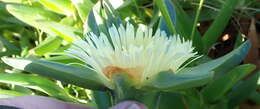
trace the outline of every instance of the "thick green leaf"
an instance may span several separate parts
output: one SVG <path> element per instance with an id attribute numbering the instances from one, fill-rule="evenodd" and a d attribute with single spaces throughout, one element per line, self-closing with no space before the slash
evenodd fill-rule
<path id="1" fill-rule="evenodd" d="M 0 18 L 5 18 L 7 15 L 8 17 L 11 16 L 7 11 L 5 7 L 7 3 L 1 2 L 0 5 L 0 10 L 1 14 Z"/>
<path id="2" fill-rule="evenodd" d="M 21 0 L 1 0 L 1 2 L 14 3 L 21 3 Z"/>
<path id="3" fill-rule="evenodd" d="M 83 23 L 84 23 L 86 19 L 88 14 L 94 5 L 94 2 L 91 0 L 81 0 L 80 2 L 77 0 L 72 0 L 73 5 L 75 6 L 80 17 Z"/>
<path id="4" fill-rule="evenodd" d="M 249 97 L 249 99 L 257 104 L 260 104 L 260 93 L 256 90 L 254 91 L 253 91 Z"/>
<path id="5" fill-rule="evenodd" d="M 185 103 L 187 107 L 188 105 L 189 109 L 201 109 L 205 108 L 205 104 L 203 104 L 203 98 L 202 98 L 200 93 L 197 89 L 193 88 L 195 89 L 186 89 L 185 92 L 185 96 L 184 96 L 185 98 L 183 100 Z"/>
<path id="6" fill-rule="evenodd" d="M 30 25 L 40 29 L 45 32 L 53 36 L 59 36 L 66 40 L 66 41 L 71 42 L 77 37 L 80 36 L 82 36 L 82 32 L 78 29 L 65 25 L 57 23 L 57 22 L 61 20 L 59 16 L 56 14 L 45 10 L 41 8 L 35 7 L 30 7 L 25 5 L 15 4 L 8 4 L 7 7 L 8 11 L 16 17 L 21 20 L 25 22 Z"/>
<path id="7" fill-rule="evenodd" d="M 183 95 L 175 93 L 164 92 L 160 94 L 160 99 L 158 104 L 158 108 L 155 109 L 172 109 L 173 107 L 177 109 L 187 109 L 185 105 L 186 105 L 184 100 L 185 100 Z"/>
<path id="8" fill-rule="evenodd" d="M 110 94 L 108 92 L 98 91 L 92 91 L 92 94 L 96 104 L 97 104 L 98 109 L 110 109 L 108 108 L 112 107 L 112 103 Z"/>
<path id="9" fill-rule="evenodd" d="M 172 1 L 174 4 L 176 12 L 176 20 L 177 30 L 178 34 L 185 39 L 187 39 L 191 40 L 191 38 L 193 43 L 193 47 L 194 45 L 197 52 L 202 53 L 203 49 L 203 45 L 201 36 L 197 29 L 194 30 L 194 34 L 193 39 L 191 37 L 190 38 L 192 31 L 193 27 L 192 23 L 193 24 L 191 17 L 189 16 L 188 15 L 183 9 L 177 0 L 172 0 Z"/>
<path id="10" fill-rule="evenodd" d="M 13 92 L 14 91 L 20 92 L 25 94 L 30 95 L 34 94 L 34 92 L 30 89 L 26 87 L 15 85 L 12 87 Z"/>
<path id="11" fill-rule="evenodd" d="M 112 76 L 112 80 L 114 84 L 114 86 L 115 86 L 113 90 L 115 99 L 114 101 L 115 103 L 119 103 L 125 100 L 135 100 L 136 96 L 136 95 L 140 95 L 141 93 L 139 92 L 134 88 L 132 83 L 133 83 L 129 77 L 123 73 L 117 72 L 119 73 L 117 73 Z"/>
<path id="12" fill-rule="evenodd" d="M 11 23 L 13 26 L 17 26 L 16 27 L 21 25 L 21 26 L 23 25 L 24 27 L 25 24 L 12 16 L 7 10 L 6 7 L 7 4 L 11 4 L 9 3 L 0 2 L 0 11 L 1 15 L 0 18 L 1 22 L 1 26 L 0 27 L 4 28 L 2 27 L 5 26 L 4 30 L 5 29 L 7 29 L 6 27 L 11 26 Z M 8 25 L 4 25 L 4 23 L 8 23 Z"/>
<path id="13" fill-rule="evenodd" d="M 176 34 L 177 33 L 176 30 L 176 15 L 174 7 L 171 1 L 169 0 L 156 0 L 154 1 L 155 3 L 159 8 L 166 23 L 168 27 L 172 34 Z"/>
<path id="14" fill-rule="evenodd" d="M 135 81 L 134 81 L 125 74 L 121 72 L 118 72 L 112 76 L 112 81 L 114 84 L 113 94 L 114 98 L 113 100 L 114 104 L 116 104 L 127 100 L 131 100 L 140 102 L 144 104 L 150 109 L 159 109 L 155 106 L 158 105 L 159 99 L 158 101 L 159 95 L 160 94 L 154 91 L 145 91 L 137 89 L 136 88 L 134 84 L 135 84 Z"/>
<path id="15" fill-rule="evenodd" d="M 53 82 L 47 79 L 37 76 L 35 76 L 27 74 L 17 74 L 19 73 L 13 74 L 1 73 L 0 76 L 0 82 L 3 83 L 12 84 L 21 86 L 30 88 L 41 91 L 51 96 L 67 96 L 67 95 L 64 90 L 57 85 Z"/>
<path id="16" fill-rule="evenodd" d="M 55 12 L 69 16 L 72 16 L 74 13 L 74 9 L 73 5 L 72 5 L 70 0 L 38 0 L 39 2 L 52 11 Z"/>
<path id="17" fill-rule="evenodd" d="M 69 26 L 54 22 L 50 22 L 44 21 L 42 22 L 38 22 L 42 27 L 47 28 L 52 31 L 52 34 L 51 35 L 55 36 L 59 36 L 63 38 L 65 40 L 69 42 L 70 42 L 74 41 L 77 37 L 82 36 L 82 32 L 79 30 L 73 27 Z M 45 30 L 44 28 L 43 31 Z"/>
<path id="18" fill-rule="evenodd" d="M 23 93 L 11 90 L 6 90 L 0 89 L 0 98 L 7 98 L 19 96 L 24 96 L 28 94 L 24 93 Z"/>
<path id="19" fill-rule="evenodd" d="M 122 24 L 122 20 L 120 18 L 118 13 L 116 12 L 118 11 L 115 11 L 111 4 L 106 0 L 108 2 L 104 2 L 107 4 L 105 6 L 104 4 L 104 9 L 100 11 L 103 11 L 104 15 L 101 17 L 107 18 L 105 19 L 104 20 L 104 21 L 106 25 L 106 27 L 112 27 L 114 25 L 117 27 L 121 26 L 119 25 Z"/>
<path id="20" fill-rule="evenodd" d="M 84 67 L 76 67 L 58 63 L 54 62 L 47 61 L 41 60 L 24 59 L 6 58 L 2 58 L 3 61 L 7 64 L 15 68 L 29 72 L 36 73 L 40 75 L 53 78 L 58 80 L 76 85 L 84 88 L 95 89 L 104 89 L 104 85 L 101 82 L 99 78 L 97 73 L 91 70 Z"/>
<path id="21" fill-rule="evenodd" d="M 236 67 L 221 77 L 213 81 L 207 87 L 202 90 L 202 95 L 203 93 L 204 98 L 207 102 L 211 102 L 211 103 L 217 100 L 218 100 L 224 96 L 226 92 L 230 90 L 237 82 L 248 74 L 256 68 L 254 65 L 246 64 L 242 65 L 241 65 L 237 67 Z"/>
<path id="22" fill-rule="evenodd" d="M 88 15 L 86 22 L 84 25 L 84 34 L 89 33 L 87 32 L 92 32 L 97 35 L 99 35 L 100 31 L 99 33 L 99 28 L 95 17 L 94 12 L 95 11 L 91 10 Z"/>
<path id="23" fill-rule="evenodd" d="M 142 96 L 137 96 L 136 100 L 135 98 L 134 100 L 142 103 L 146 105 L 148 109 L 158 109 L 159 105 L 160 100 L 161 102 L 161 98 L 160 93 L 151 91 L 146 92 L 148 91 L 143 91 L 143 93 L 137 92 L 131 92 L 134 93 L 138 93 Z M 160 109 L 162 109 L 161 107 Z"/>
<path id="24" fill-rule="evenodd" d="M 229 98 L 229 104 L 230 108 L 233 108 L 241 103 L 247 99 L 251 95 L 256 91 L 257 87 L 257 81 L 259 76 L 259 72 L 256 73 L 256 74 L 252 76 L 247 80 L 245 80 L 240 83 L 235 87 L 234 87 L 230 93 Z"/>
<path id="25" fill-rule="evenodd" d="M 77 28 L 81 28 L 82 24 L 81 22 L 79 26 L 79 24 L 76 24 L 80 21 L 75 21 L 75 18 L 72 16 L 65 16 L 67 17 L 63 17 L 60 21 L 59 24 L 63 24 L 64 25 L 73 27 Z"/>
<path id="26" fill-rule="evenodd" d="M 0 43 L 2 43 L 5 48 L 7 48 L 8 51 L 15 54 L 19 54 L 21 50 L 7 40 L 5 39 L 1 36 L 0 37 Z"/>
<path id="27" fill-rule="evenodd" d="M 16 17 L 26 23 L 37 28 L 41 28 L 41 25 L 38 24 L 37 21 L 58 21 L 60 20 L 60 16 L 59 16 L 55 13 L 45 10 L 39 7 L 31 7 L 26 5 L 18 4 L 8 4 L 6 7 L 8 11 L 9 12 Z M 46 30 L 48 30 L 47 28 Z"/>
<path id="28" fill-rule="evenodd" d="M 216 76 L 222 75 L 225 72 L 231 69 L 235 66 L 237 65 L 244 59 L 248 52 L 251 46 L 251 42 L 250 41 L 246 41 L 236 49 L 226 55 L 219 58 L 205 63 L 194 67 L 189 68 L 185 68 L 179 72 L 177 73 L 188 73 L 197 72 L 197 73 L 201 72 L 205 72 L 214 71 Z"/>
<path id="29" fill-rule="evenodd" d="M 34 53 L 39 54 L 37 55 L 42 55 L 46 53 L 49 53 L 55 50 L 61 45 L 62 39 L 63 38 L 50 36 L 46 38 L 43 42 L 38 45 L 33 49 Z"/>
<path id="30" fill-rule="evenodd" d="M 150 80 L 149 81 L 149 82 L 145 84 L 145 88 L 158 90 L 173 91 L 189 88 L 201 86 L 205 84 L 212 79 L 213 75 L 213 72 L 195 72 L 189 73 L 175 74 L 172 72 L 160 72 L 156 77 Z"/>
<path id="31" fill-rule="evenodd" d="M 222 57 L 205 63 L 194 67 L 189 68 L 185 68 L 176 74 L 172 72 L 161 72 L 155 79 L 149 80 L 146 87 L 151 88 L 169 90 L 173 90 L 187 88 L 199 86 L 204 84 L 208 82 L 213 76 L 213 70 L 217 76 L 221 73 L 231 69 L 232 68 L 243 60 L 247 53 L 251 45 L 250 41 L 246 41 L 246 42 L 241 45 L 241 46 L 230 53 Z"/>
<path id="32" fill-rule="evenodd" d="M 92 9 L 89 13 L 87 20 L 85 23 L 84 28 L 84 34 L 89 33 L 87 32 L 92 32 L 97 35 L 99 35 L 101 32 L 109 36 L 108 29 L 110 27 L 113 25 L 116 25 L 114 26 L 119 27 L 120 24 L 122 24 L 122 22 L 120 18 L 118 16 L 120 15 L 115 15 L 116 13 L 109 3 L 108 2 L 104 2 L 104 5 L 101 6 L 101 3 L 103 2 L 98 2 Z"/>
<path id="33" fill-rule="evenodd" d="M 72 63 L 76 63 L 85 64 L 83 62 L 79 60 L 69 56 L 61 55 L 63 56 L 59 56 L 49 57 L 44 60 L 50 61 L 62 63 L 67 64 Z"/>
<path id="34" fill-rule="evenodd" d="M 165 21 L 162 17 L 159 17 L 159 21 L 158 25 L 159 29 L 167 33 L 167 35 L 171 35 L 171 33 L 168 27 L 167 26 L 166 22 Z"/>
<path id="35" fill-rule="evenodd" d="M 114 21 L 118 21 L 117 18 L 115 18 L 111 19 L 112 13 L 108 14 L 109 11 L 108 10 L 107 11 L 108 7 L 104 6 L 104 10 L 103 8 L 101 8 L 100 2 L 98 2 L 89 13 L 87 20 L 84 26 L 84 34 L 89 33 L 87 32 L 92 32 L 97 35 L 99 35 L 101 32 L 107 35 L 108 36 L 109 36 L 108 31 L 108 27 L 110 27 L 112 23 L 116 25 L 118 23 Z"/>
<path id="36" fill-rule="evenodd" d="M 222 7 L 218 15 L 215 19 L 213 23 L 209 28 L 205 34 L 203 36 L 202 41 L 203 39 L 204 49 L 204 53 L 207 53 L 208 49 L 214 44 L 221 35 L 229 21 L 229 20 L 231 17 L 233 10 L 234 12 L 235 7 L 239 2 L 239 0 L 225 0 L 225 2 L 224 2 Z"/>

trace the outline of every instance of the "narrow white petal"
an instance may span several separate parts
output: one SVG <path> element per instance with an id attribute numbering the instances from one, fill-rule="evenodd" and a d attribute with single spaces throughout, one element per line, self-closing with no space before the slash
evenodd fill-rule
<path id="1" fill-rule="evenodd" d="M 114 25 L 108 29 L 109 31 L 109 37 L 102 33 L 97 37 L 94 33 L 90 33 L 85 36 L 83 40 L 79 39 L 72 43 L 72 47 L 66 51 L 69 55 L 82 61 L 88 66 L 100 74 L 100 78 L 109 88 L 113 88 L 111 84 L 110 79 L 107 73 L 121 72 L 127 73 L 135 79 L 139 83 L 146 82 L 147 78 L 151 78 L 157 74 L 162 71 L 166 71 L 170 70 L 176 73 L 184 63 L 189 59 L 197 55 L 193 51 L 192 43 L 189 41 L 185 41 L 177 35 L 167 37 L 167 35 L 165 32 L 158 29 L 154 35 L 152 29 L 145 26 L 139 26 L 136 30 L 132 24 L 128 23 L 127 22 L 126 26 L 120 25 L 118 29 Z M 112 68 L 107 72 L 106 73 L 106 68 Z"/>

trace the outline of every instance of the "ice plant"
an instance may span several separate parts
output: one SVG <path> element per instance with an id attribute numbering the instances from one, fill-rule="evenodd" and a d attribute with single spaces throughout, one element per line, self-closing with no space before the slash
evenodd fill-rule
<path id="1" fill-rule="evenodd" d="M 83 39 L 79 38 L 73 42 L 72 47 L 67 51 L 69 55 L 74 57 L 86 63 L 87 67 L 95 71 L 99 74 L 101 79 L 108 87 L 112 88 L 111 79 L 112 75 L 117 72 L 121 72 L 127 75 L 136 82 L 137 85 L 140 85 L 151 78 L 152 78 L 162 71 L 171 71 L 177 73 L 180 68 L 182 64 L 192 57 L 193 57 L 197 54 L 193 50 L 192 43 L 189 41 L 185 41 L 181 39 L 178 35 L 167 36 L 165 32 L 158 29 L 154 34 L 151 28 L 139 26 L 136 30 L 132 24 L 128 23 L 125 28 L 122 24 L 117 29 L 114 25 L 108 29 L 109 31 L 109 36 L 102 33 L 98 36 L 93 33 L 86 34 Z"/>

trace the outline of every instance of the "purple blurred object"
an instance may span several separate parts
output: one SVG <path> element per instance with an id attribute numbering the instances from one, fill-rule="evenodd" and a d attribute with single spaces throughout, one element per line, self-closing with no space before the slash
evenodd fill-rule
<path id="1" fill-rule="evenodd" d="M 22 96 L 18 97 L 5 99 L 0 99 L 0 106 L 8 106 L 16 107 L 20 109 L 94 109 L 92 108 L 83 106 L 83 105 L 69 103 L 56 100 L 51 98 L 39 96 Z M 125 101 L 118 104 L 111 108 L 112 109 L 147 109 L 143 104 L 133 101 Z M 0 108 L 1 109 L 1 107 Z"/>
<path id="2" fill-rule="evenodd" d="M 89 108 L 81 105 L 68 103 L 60 101 L 46 97 L 38 96 L 22 96 L 18 97 L 5 99 L 0 99 L 0 105 L 3 105 L 15 107 L 23 109 L 92 109 L 94 108 Z"/>
<path id="3" fill-rule="evenodd" d="M 135 101 L 126 101 L 122 102 L 118 104 L 111 108 L 112 109 L 148 109 L 145 105 Z"/>

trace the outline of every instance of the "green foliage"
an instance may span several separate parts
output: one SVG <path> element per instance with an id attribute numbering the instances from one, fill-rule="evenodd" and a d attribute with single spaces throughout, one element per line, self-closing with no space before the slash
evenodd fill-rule
<path id="1" fill-rule="evenodd" d="M 28 24 L 37 28 L 38 28 L 46 29 L 47 32 L 51 31 L 47 28 L 41 27 L 40 23 L 39 25 L 38 22 L 39 21 L 54 21 L 52 22 L 59 21 L 61 19 L 58 15 L 52 12 L 46 10 L 40 7 L 34 7 L 21 4 L 7 4 L 6 9 L 7 7 L 8 12 L 9 12 L 17 18 L 22 20 L 24 22 Z"/>
<path id="2" fill-rule="evenodd" d="M 194 43 L 192 44 L 194 45 L 196 50 L 199 52 L 201 52 L 203 48 L 203 44 L 202 41 L 201 36 L 198 31 L 197 29 L 193 29 L 192 21 L 188 15 L 183 9 L 180 4 L 180 3 L 174 0 L 171 1 L 175 4 L 174 5 L 176 12 L 176 23 L 178 34 L 179 34 L 185 39 L 193 40 Z M 194 32 L 193 36 L 192 33 L 192 32 L 193 30 Z M 193 37 L 192 39 L 191 37 L 191 36 Z"/>
<path id="3" fill-rule="evenodd" d="M 40 22 L 40 24 L 41 24 L 43 28 L 48 28 L 51 32 L 50 34 L 53 35 L 62 37 L 63 39 L 69 42 L 70 42 L 74 41 L 77 37 L 82 36 L 82 34 L 81 36 L 82 32 L 77 30 L 76 28 L 70 27 L 62 24 L 51 22 L 47 22 L 43 21 L 45 22 Z M 43 29 L 43 31 L 45 30 Z"/>
<path id="4" fill-rule="evenodd" d="M 235 7 L 239 1 L 237 0 L 226 0 L 218 15 L 211 26 L 210 27 L 204 35 L 203 38 L 203 42 L 205 47 L 204 48 L 204 52 L 207 52 L 210 47 L 215 43 L 220 36 L 223 31 L 228 23 L 228 22 L 232 15 L 233 10 L 234 12 Z"/>
<path id="5" fill-rule="evenodd" d="M 26 72 L 31 72 L 35 73 L 48 77 L 50 77 L 66 82 L 86 88 L 93 89 L 104 89 L 102 83 L 101 85 L 100 80 L 97 75 L 96 72 L 93 71 L 84 67 L 79 67 L 71 66 L 64 64 L 53 62 L 46 61 L 42 60 L 22 59 L 4 58 L 1 59 L 7 64 L 13 67 L 18 69 L 28 71 Z"/>
<path id="6" fill-rule="evenodd" d="M 257 73 L 250 78 L 246 80 L 241 81 L 237 86 L 232 89 L 232 93 L 231 91 L 229 96 L 228 94 L 229 103 L 229 107 L 233 108 L 241 103 L 245 100 L 249 98 L 251 96 L 255 94 L 257 96 L 254 98 L 257 98 L 258 92 L 256 91 L 257 87 L 257 81 L 259 77 L 259 72 Z M 249 96 L 247 95 L 250 94 Z M 257 101 L 256 103 L 258 103 Z"/>
<path id="7" fill-rule="evenodd" d="M 55 12 L 62 14 L 67 15 L 69 16 L 74 14 L 74 7 L 72 5 L 70 0 L 39 0 L 39 2 L 52 11 Z"/>
<path id="8" fill-rule="evenodd" d="M 93 97 L 97 105 L 98 109 L 109 109 L 110 106 L 111 108 L 112 104 L 111 97 L 108 92 L 96 91 L 91 92 L 93 93 Z"/>
<path id="9" fill-rule="evenodd" d="M 43 42 L 33 49 L 34 52 L 38 55 L 42 55 L 53 51 L 57 49 L 58 49 L 62 42 L 62 39 L 59 37 L 54 37 L 50 36 L 46 38 Z"/>
<path id="10" fill-rule="evenodd" d="M 218 100 L 228 91 L 240 80 L 256 68 L 254 67 L 256 66 L 252 65 L 245 64 L 236 67 L 230 71 L 226 73 L 223 77 L 217 79 L 208 84 L 202 91 L 202 93 L 206 101 L 206 102 L 210 102 L 210 103 L 214 102 Z"/>
<path id="11" fill-rule="evenodd" d="M 213 77 L 213 73 L 214 71 L 216 76 L 219 72 L 220 73 L 218 69 L 224 70 L 225 68 L 225 71 L 230 70 L 228 69 L 233 68 L 229 66 L 234 66 L 240 63 L 245 56 L 246 55 L 241 55 L 244 53 L 248 52 L 248 51 L 250 47 L 250 42 L 248 41 L 242 45 L 238 48 L 232 52 L 222 57 L 205 63 L 194 67 L 189 68 L 185 68 L 175 74 L 171 72 L 164 72 L 160 73 L 158 77 L 154 80 L 151 80 L 151 82 L 148 87 L 152 87 L 160 89 L 164 89 L 168 91 L 179 89 L 184 89 L 192 87 L 200 86 L 208 82 Z M 256 69 L 254 67 L 249 71 L 243 71 L 243 73 L 249 73 L 252 69 Z M 211 87 L 215 88 L 216 84 Z M 247 69 L 243 68 L 241 69 L 245 70 Z M 225 77 L 221 77 L 222 80 Z M 234 77 L 238 79 L 240 78 L 236 77 Z"/>
<path id="12" fill-rule="evenodd" d="M 19 96 L 24 96 L 28 94 L 24 93 L 23 93 L 11 90 L 6 90 L 0 89 L 0 96 L 1 94 L 0 98 L 7 98 Z"/>
<path id="13" fill-rule="evenodd" d="M 176 75 L 171 72 L 162 72 L 153 80 L 151 80 L 151 83 L 148 83 L 147 88 L 150 89 L 155 89 L 160 90 L 171 91 L 173 92 L 179 89 L 185 89 L 200 86 L 206 84 L 213 76 L 213 72 L 197 73 L 194 72 L 190 73 L 176 74 Z"/>
<path id="14" fill-rule="evenodd" d="M 88 13 L 89 13 L 91 9 L 94 5 L 96 3 L 96 1 L 95 0 L 92 1 L 95 1 L 95 2 L 93 2 L 90 0 L 81 0 L 84 2 L 80 2 L 72 1 L 73 4 L 77 10 L 78 13 L 83 23 L 84 21 L 85 23 L 86 17 L 87 19 Z"/>
<path id="15" fill-rule="evenodd" d="M 176 34 L 177 33 L 176 30 L 176 26 L 175 28 L 176 23 L 176 19 L 175 16 L 176 16 L 172 2 L 169 0 L 156 0 L 155 2 L 156 4 L 159 8 L 162 13 L 163 16 L 168 27 L 171 31 L 172 34 Z"/>
<path id="16" fill-rule="evenodd" d="M 206 72 L 211 71 L 211 70 L 215 72 L 215 75 L 216 77 L 221 76 L 227 71 L 231 69 L 235 66 L 239 64 L 246 56 L 247 52 L 248 53 L 251 46 L 251 42 L 250 41 L 246 41 L 236 49 L 231 52 L 227 54 L 226 55 L 214 60 L 211 60 L 200 65 L 190 68 L 183 69 L 180 73 L 185 73 L 190 72 L 188 73 L 197 72 Z"/>
<path id="17" fill-rule="evenodd" d="M 68 96 L 63 89 L 58 86 L 54 83 L 47 79 L 40 77 L 31 75 L 23 74 L 11 74 L 1 73 L 0 76 L 0 81 L 1 83 L 5 83 L 17 85 L 34 89 L 41 91 L 49 95 L 50 96 L 56 96 L 58 98 L 64 98 L 65 100 L 67 99 L 69 101 L 73 101 L 68 99 L 70 98 Z"/>

